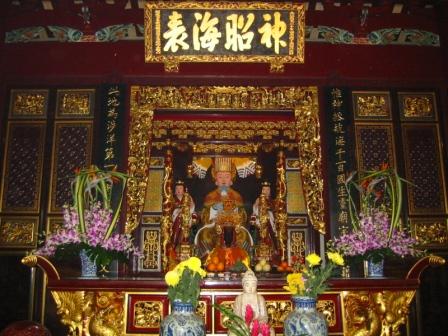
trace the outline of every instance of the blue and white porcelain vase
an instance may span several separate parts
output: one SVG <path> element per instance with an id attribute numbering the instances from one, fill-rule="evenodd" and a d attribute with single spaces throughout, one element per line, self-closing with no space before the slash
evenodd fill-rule
<path id="1" fill-rule="evenodd" d="M 160 331 L 160 336 L 205 336 L 205 326 L 203 321 L 200 317 L 195 314 L 195 309 L 191 303 L 184 303 L 180 301 L 174 301 L 172 304 L 172 311 L 170 315 L 166 316 L 163 320 L 161 324 Z"/>
<path id="2" fill-rule="evenodd" d="M 289 313 L 284 322 L 284 336 L 328 336 L 328 329 L 326 319 L 321 313 L 316 310 L 316 299 L 304 296 L 293 296 L 292 299 L 294 305 L 294 309 Z"/>
<path id="3" fill-rule="evenodd" d="M 84 277 L 96 277 L 97 275 L 97 266 L 95 262 L 91 260 L 87 254 L 87 253 L 84 249 L 80 251 L 81 267 L 81 276 Z"/>
<path id="4" fill-rule="evenodd" d="M 382 259 L 378 262 L 374 262 L 370 259 L 366 260 L 364 260 L 364 276 L 367 277 L 384 277 L 384 259 Z"/>

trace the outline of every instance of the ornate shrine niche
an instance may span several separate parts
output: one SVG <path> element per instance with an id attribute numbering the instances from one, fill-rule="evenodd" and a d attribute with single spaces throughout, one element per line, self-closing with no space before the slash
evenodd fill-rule
<path id="1" fill-rule="evenodd" d="M 285 112 L 263 113 L 259 111 L 244 111 L 243 115 L 223 114 L 218 111 L 211 116 L 210 111 L 200 113 L 187 111 L 189 120 L 176 120 L 180 116 L 170 113 L 156 113 L 153 123 L 153 140 L 151 146 L 151 155 L 149 179 L 152 183 L 157 183 L 158 187 L 148 186 L 143 213 L 162 212 L 162 185 L 164 161 L 167 151 L 171 151 L 173 159 L 171 184 L 179 180 L 184 181 L 189 192 L 195 202 L 196 210 L 202 209 L 203 200 L 207 193 L 216 186 L 211 172 L 212 158 L 219 156 L 231 157 L 235 165 L 237 177 L 233 180 L 233 187 L 243 195 L 247 212 L 251 211 L 252 205 L 259 195 L 261 182 L 268 181 L 272 186 L 272 198 L 276 196 L 275 188 L 277 180 L 276 164 L 280 150 L 288 160 L 286 176 L 292 171 L 296 172 L 299 191 L 302 201 L 296 196 L 297 202 L 291 203 L 292 213 L 299 214 L 306 214 L 306 208 L 304 204 L 301 177 L 298 169 L 291 168 L 290 158 L 297 160 L 297 147 L 294 117 L 291 112 Z"/>
<path id="2" fill-rule="evenodd" d="M 132 86 L 131 91 L 131 120 L 129 132 L 129 152 L 128 163 L 130 175 L 135 178 L 128 184 L 126 233 L 131 233 L 138 227 L 142 216 L 146 211 L 159 213 L 159 220 L 153 218 L 145 224 L 157 224 L 163 221 L 164 214 L 163 194 L 168 191 L 159 186 L 161 196 L 158 200 L 160 207 L 146 209 L 145 200 L 148 187 L 156 183 L 160 186 L 167 175 L 166 153 L 169 148 L 173 154 L 171 177 L 183 179 L 186 175 L 186 168 L 194 158 L 221 156 L 252 158 L 266 166 L 261 177 L 275 182 L 275 160 L 279 151 L 285 152 L 290 173 L 294 170 L 300 171 L 299 179 L 293 179 L 299 187 L 290 189 L 304 193 L 303 208 L 313 228 L 324 234 L 325 230 L 323 200 L 323 185 L 321 170 L 321 154 L 319 130 L 317 88 L 313 87 L 168 87 Z M 162 244 L 167 234 L 162 223 L 159 238 L 152 239 Z M 257 196 L 250 189 L 247 195 L 248 205 Z M 211 180 L 204 180 L 205 189 L 211 186 Z M 198 194 L 194 195 L 200 200 L 203 192 L 194 188 Z M 261 183 L 252 178 L 252 185 Z"/>

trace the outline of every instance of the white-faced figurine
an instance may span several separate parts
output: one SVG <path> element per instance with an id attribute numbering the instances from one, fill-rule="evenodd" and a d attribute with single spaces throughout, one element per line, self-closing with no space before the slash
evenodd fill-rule
<path id="1" fill-rule="evenodd" d="M 257 289 L 258 280 L 253 271 L 249 269 L 244 274 L 242 281 L 243 293 L 239 294 L 236 298 L 234 302 L 233 309 L 235 314 L 239 316 L 244 320 L 247 305 L 251 306 L 254 314 L 253 318 L 258 320 L 261 323 L 268 323 L 268 318 L 265 301 L 262 295 L 258 294 Z M 270 333 L 271 336 L 276 335 L 272 327 Z"/>

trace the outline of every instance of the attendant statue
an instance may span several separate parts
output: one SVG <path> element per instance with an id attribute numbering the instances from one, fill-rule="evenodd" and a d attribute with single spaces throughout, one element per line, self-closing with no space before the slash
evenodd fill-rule
<path id="1" fill-rule="evenodd" d="M 257 292 L 257 285 L 258 281 L 253 271 L 249 269 L 244 274 L 242 281 L 243 293 L 239 294 L 236 298 L 233 305 L 233 310 L 235 314 L 239 316 L 244 320 L 247 305 L 250 305 L 254 313 L 253 320 L 257 319 L 260 323 L 268 323 L 269 321 L 264 297 Z M 275 333 L 272 327 L 270 334 L 274 335 Z"/>
<path id="2" fill-rule="evenodd" d="M 172 215 L 172 222 L 173 224 L 170 239 L 170 243 L 173 250 L 178 258 L 181 257 L 182 245 L 189 246 L 190 245 L 190 237 L 191 227 L 195 224 L 197 217 L 195 210 L 195 204 L 192 198 L 187 191 L 183 181 L 178 181 L 175 183 L 174 198 L 174 207 Z"/>
<path id="3" fill-rule="evenodd" d="M 215 179 L 216 189 L 208 193 L 204 200 L 204 206 L 201 215 L 201 220 L 203 225 L 198 231 L 195 237 L 195 243 L 199 256 L 202 257 L 214 253 L 218 254 L 218 259 L 223 259 L 225 255 L 226 260 L 221 260 L 228 268 L 238 259 L 242 260 L 249 256 L 247 252 L 253 244 L 252 238 L 245 227 L 247 220 L 247 216 L 244 206 L 243 199 L 239 192 L 231 188 L 236 171 L 230 158 L 220 157 L 215 159 L 214 165 L 212 169 L 212 175 Z"/>
<path id="4" fill-rule="evenodd" d="M 251 221 L 257 229 L 258 235 L 257 233 L 258 239 L 256 249 L 257 258 L 261 259 L 270 260 L 278 255 L 278 235 L 273 211 L 274 203 L 271 197 L 271 188 L 269 182 L 263 182 L 260 195 L 253 204 L 253 212 L 251 217 Z"/>

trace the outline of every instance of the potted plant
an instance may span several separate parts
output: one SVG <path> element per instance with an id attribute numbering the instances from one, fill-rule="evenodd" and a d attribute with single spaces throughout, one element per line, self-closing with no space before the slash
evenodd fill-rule
<path id="1" fill-rule="evenodd" d="M 346 182 L 349 207 L 349 213 L 352 226 L 351 230 L 346 230 L 338 237 L 329 242 L 330 249 L 340 251 L 344 256 L 354 259 L 362 259 L 365 263 L 366 276 L 383 276 L 384 257 L 389 256 L 416 256 L 422 253 L 417 248 L 417 243 L 400 224 L 400 217 L 402 205 L 402 183 L 407 181 L 398 176 L 397 172 L 386 165 L 382 165 L 381 169 L 350 174 Z M 359 209 L 356 202 L 353 191 L 359 192 Z"/>
<path id="2" fill-rule="evenodd" d="M 166 273 L 165 277 L 165 281 L 168 286 L 168 295 L 171 305 L 171 313 L 162 321 L 160 329 L 160 335 L 165 336 L 172 335 L 181 336 L 185 335 L 194 336 L 205 336 L 205 325 L 201 318 L 195 314 L 196 309 L 200 292 L 200 283 L 207 273 L 201 266 L 201 262 L 199 258 L 195 257 L 190 258 L 181 262 L 172 270 Z"/>
<path id="3" fill-rule="evenodd" d="M 129 235 L 115 232 L 117 225 L 124 192 L 128 178 L 128 175 L 112 170 L 103 170 L 94 165 L 87 169 L 77 169 L 72 184 L 73 204 L 64 206 L 63 227 L 55 232 L 48 234 L 43 245 L 34 252 L 41 255 L 63 260 L 80 255 L 82 265 L 82 276 L 96 276 L 96 266 L 100 267 L 104 272 L 113 260 L 127 261 L 130 255 L 139 253 L 133 242 L 133 238 Z"/>
<path id="4" fill-rule="evenodd" d="M 294 310 L 289 313 L 284 322 L 284 336 L 296 336 L 300 335 L 309 336 L 325 336 L 329 333 L 325 317 L 316 310 L 316 304 L 317 296 L 325 291 L 328 287 L 328 280 L 332 275 L 336 267 L 344 265 L 344 259 L 338 252 L 327 252 L 328 261 L 322 266 L 322 259 L 315 253 L 307 255 L 305 264 L 298 262 L 293 265 L 293 273 L 287 274 L 287 285 L 283 288 L 292 294 L 292 299 L 294 306 Z"/>

